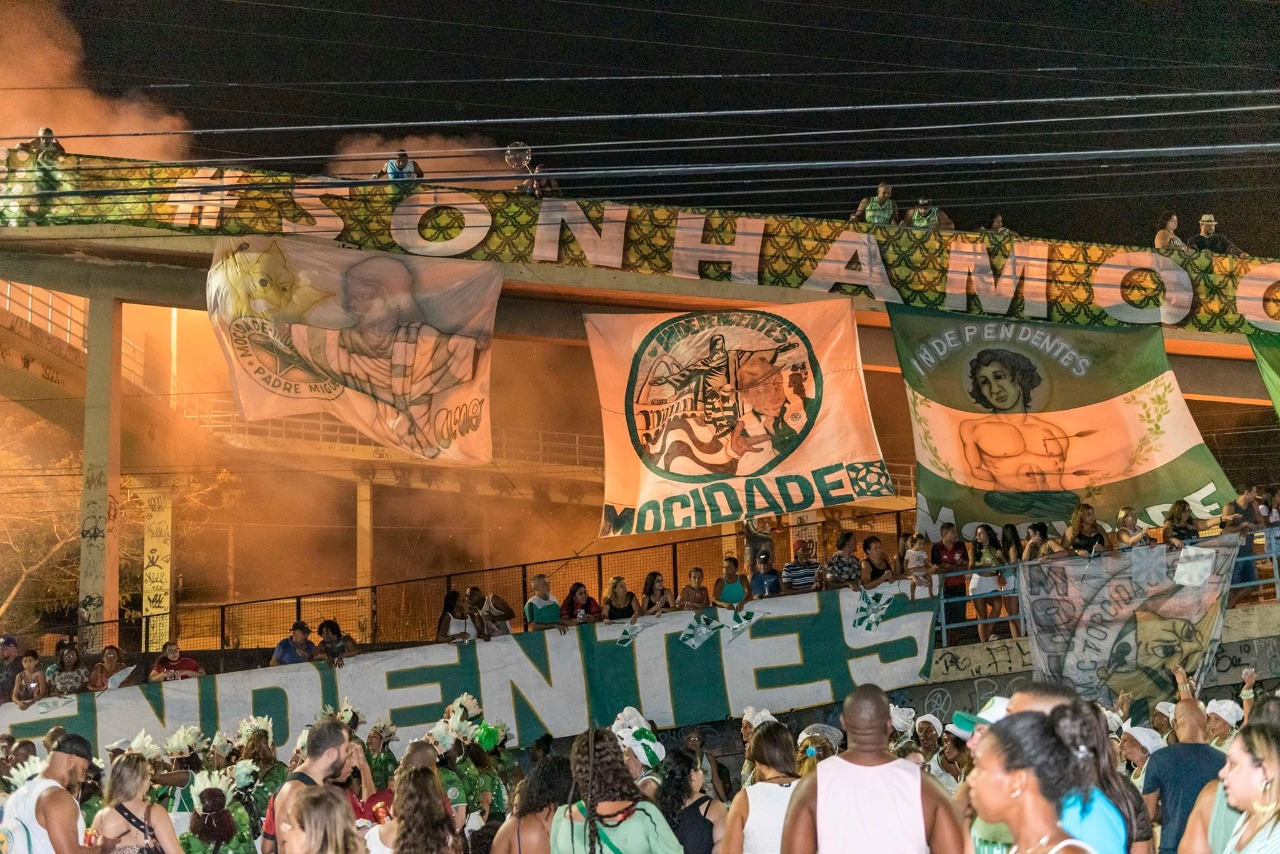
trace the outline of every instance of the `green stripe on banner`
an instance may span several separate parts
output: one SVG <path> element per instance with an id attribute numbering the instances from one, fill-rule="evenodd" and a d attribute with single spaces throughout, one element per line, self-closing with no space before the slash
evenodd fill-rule
<path id="1" fill-rule="evenodd" d="M 1249 334 L 1248 339 L 1254 354 L 1256 363 L 1274 407 L 1280 414 L 1280 335 L 1258 332 Z"/>
<path id="2" fill-rule="evenodd" d="M 593 640 L 589 635 L 583 635 L 581 644 L 584 668 L 588 676 L 588 691 L 590 720 L 595 726 L 606 727 L 611 724 L 619 709 L 628 706 L 639 707 L 641 703 L 639 685 L 636 675 L 636 645 L 622 646 L 612 637 L 602 640 Z"/>
<path id="3" fill-rule="evenodd" d="M 200 729 L 203 733 L 212 734 L 219 730 L 219 718 L 217 680 L 205 679 L 196 679 L 199 710 Z"/>
<path id="4" fill-rule="evenodd" d="M 1136 508 L 1140 523 L 1147 526 L 1163 526 L 1170 504 L 1179 499 L 1187 499 L 1197 517 L 1206 518 L 1221 513 L 1224 505 L 1235 498 L 1234 490 L 1213 455 L 1204 444 L 1199 444 L 1167 464 L 1140 476 L 1095 487 L 1075 494 L 999 493 L 966 487 L 944 478 L 917 463 L 917 528 L 936 543 L 940 537 L 940 524 L 950 521 L 957 523 L 966 539 L 971 539 L 978 523 L 989 523 L 998 531 L 1005 522 L 1020 525 L 1020 534 L 1025 535 L 1025 525 L 1036 520 L 1056 524 L 1064 531 L 1077 500 L 1094 505 L 1099 522 L 1113 530 L 1119 509 L 1128 505 Z"/>
<path id="5" fill-rule="evenodd" d="M 1005 351 L 1017 354 L 1032 375 L 1025 394 L 1033 411 L 1042 412 L 1080 407 L 1111 399 L 1153 380 L 1169 369 L 1160 328 L 1136 329 L 1081 328 L 1030 321 L 974 317 L 894 305 L 888 305 L 898 358 L 906 383 L 926 397 L 951 408 L 985 414 L 993 410 L 976 401 L 973 394 L 980 391 L 971 377 L 973 361 L 983 363 Z"/>

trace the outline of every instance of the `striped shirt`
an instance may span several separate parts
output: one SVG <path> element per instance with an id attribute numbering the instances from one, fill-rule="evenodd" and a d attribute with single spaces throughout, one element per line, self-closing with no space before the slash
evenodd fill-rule
<path id="1" fill-rule="evenodd" d="M 814 586 L 817 574 L 820 570 L 820 564 L 811 561 L 806 563 L 792 562 L 786 563 L 782 570 L 782 579 L 784 586 L 794 591 L 808 590 Z"/>

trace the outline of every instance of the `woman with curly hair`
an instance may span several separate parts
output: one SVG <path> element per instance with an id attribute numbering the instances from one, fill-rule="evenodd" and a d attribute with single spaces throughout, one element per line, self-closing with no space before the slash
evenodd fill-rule
<path id="1" fill-rule="evenodd" d="M 452 812 L 446 809 L 441 785 L 431 768 L 404 766 L 396 774 L 391 819 L 382 825 L 375 825 L 364 838 L 369 854 L 432 854 L 463 851 L 462 836 L 455 830 Z"/>
<path id="2" fill-rule="evenodd" d="M 522 783 L 514 800 L 513 811 L 498 831 L 490 850 L 492 854 L 551 854 L 551 823 L 556 809 L 569 802 L 574 784 L 569 758 L 548 754 L 535 765 L 529 777 Z"/>
<path id="3" fill-rule="evenodd" d="M 683 849 L 657 807 L 642 795 L 626 768 L 617 737 L 609 729 L 590 729 L 575 739 L 571 752 L 571 763 L 575 791 L 580 800 L 556 810 L 551 827 L 552 850 L 558 853 L 582 850 L 588 854 L 610 854 L 615 851 L 630 854 L 683 854 Z"/>
<path id="4" fill-rule="evenodd" d="M 670 825 L 686 854 L 711 854 L 718 851 L 724 835 L 727 812 L 721 803 L 703 794 L 703 772 L 697 754 L 681 745 L 670 752 L 664 764 L 662 781 L 656 792 L 656 802 Z"/>
<path id="5" fill-rule="evenodd" d="M 265 816 L 269 801 L 283 785 L 289 774 L 289 767 L 277 758 L 276 751 L 271 742 L 271 734 L 265 730 L 259 729 L 252 733 L 242 748 L 241 757 L 253 762 L 257 769 L 257 782 L 250 795 L 257 816 Z"/>

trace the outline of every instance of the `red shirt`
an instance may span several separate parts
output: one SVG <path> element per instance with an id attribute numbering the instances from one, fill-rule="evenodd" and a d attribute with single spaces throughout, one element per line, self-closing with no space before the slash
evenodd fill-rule
<path id="1" fill-rule="evenodd" d="M 266 813 L 264 817 L 262 831 L 263 839 L 275 840 L 276 824 L 274 806 L 276 795 L 272 795 L 268 802 Z M 356 820 L 370 817 L 365 805 L 360 802 L 357 796 L 348 789 L 343 788 L 343 791 L 352 807 L 353 814 Z"/>
<path id="2" fill-rule="evenodd" d="M 193 673 L 198 673 L 200 669 L 200 665 L 193 659 L 186 657 L 181 657 L 176 661 L 169 660 L 167 656 L 164 656 L 153 665 L 152 673 L 171 673 L 179 671 L 190 671 Z M 189 676 L 184 676 L 178 678 L 192 678 Z"/>
<path id="3" fill-rule="evenodd" d="M 602 613 L 602 609 L 600 605 L 594 598 L 588 597 L 586 603 L 580 606 L 567 598 L 561 605 L 561 611 L 562 619 L 567 622 L 577 619 L 579 609 L 583 611 L 588 615 L 598 616 Z"/>
<path id="4" fill-rule="evenodd" d="M 953 572 L 968 567 L 968 553 L 964 543 L 958 540 L 949 547 L 940 542 L 933 545 L 931 557 L 932 561 L 942 573 Z M 963 587 L 967 586 L 967 578 L 963 575 L 945 577 L 945 584 L 950 587 Z"/>

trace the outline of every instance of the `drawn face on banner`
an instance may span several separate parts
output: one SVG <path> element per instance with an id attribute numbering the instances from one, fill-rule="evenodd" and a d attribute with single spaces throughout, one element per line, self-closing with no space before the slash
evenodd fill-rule
<path id="1" fill-rule="evenodd" d="M 800 329 L 784 317 L 760 311 L 735 311 L 701 315 L 687 315 L 673 319 L 652 330 L 634 357 L 628 385 L 627 414 L 633 448 L 650 470 L 673 481 L 700 482 L 763 474 L 783 460 L 803 442 L 821 406 L 822 375 L 807 338 Z"/>

